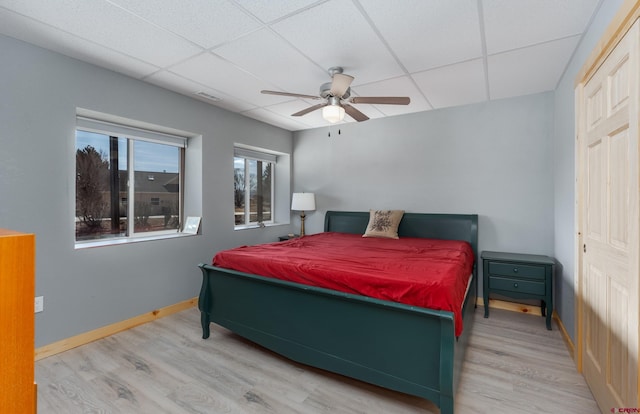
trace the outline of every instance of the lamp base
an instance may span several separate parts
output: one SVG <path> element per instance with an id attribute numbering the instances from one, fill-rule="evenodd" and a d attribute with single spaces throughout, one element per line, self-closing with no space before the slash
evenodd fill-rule
<path id="1" fill-rule="evenodd" d="M 305 214 L 303 210 L 300 216 L 301 218 L 301 224 L 300 237 L 303 237 L 305 234 L 305 229 L 304 224 L 306 215 Z"/>

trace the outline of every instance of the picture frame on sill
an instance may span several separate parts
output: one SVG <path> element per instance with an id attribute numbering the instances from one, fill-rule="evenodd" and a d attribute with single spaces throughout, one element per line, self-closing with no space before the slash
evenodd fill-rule
<path id="1" fill-rule="evenodd" d="M 202 217 L 189 216 L 191 217 L 187 217 L 183 230 L 183 233 L 192 234 L 198 234 L 201 218 Z"/>

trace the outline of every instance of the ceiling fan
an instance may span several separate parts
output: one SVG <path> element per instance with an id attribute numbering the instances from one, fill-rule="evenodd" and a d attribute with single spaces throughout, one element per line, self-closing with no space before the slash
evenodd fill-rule
<path id="1" fill-rule="evenodd" d="M 319 96 L 267 90 L 262 90 L 261 93 L 310 99 L 324 99 L 325 102 L 315 105 L 292 114 L 291 116 L 301 116 L 321 108 L 323 109 L 323 118 L 332 123 L 340 121 L 344 118 L 345 112 L 355 120 L 359 122 L 365 121 L 370 118 L 350 104 L 380 104 L 407 105 L 411 102 L 409 97 L 351 97 L 351 92 L 350 85 L 353 81 L 354 77 L 343 73 L 343 67 L 330 67 L 328 72 L 333 81 L 325 83 L 320 86 Z"/>

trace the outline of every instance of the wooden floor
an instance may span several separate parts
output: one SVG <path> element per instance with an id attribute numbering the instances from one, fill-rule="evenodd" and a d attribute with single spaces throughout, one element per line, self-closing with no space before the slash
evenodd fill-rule
<path id="1" fill-rule="evenodd" d="M 294 363 L 247 341 L 214 324 L 209 340 L 202 340 L 198 310 L 193 308 L 37 362 L 36 375 L 38 386 L 38 413 L 143 413 L 280 413 L 439 413 L 438 409 L 430 402 Z M 477 413 L 599 413 L 598 409 L 584 380 L 577 372 L 558 330 L 547 331 L 542 317 L 492 309 L 490 319 L 484 319 L 478 308 L 460 385 L 456 397 L 456 414 Z"/>

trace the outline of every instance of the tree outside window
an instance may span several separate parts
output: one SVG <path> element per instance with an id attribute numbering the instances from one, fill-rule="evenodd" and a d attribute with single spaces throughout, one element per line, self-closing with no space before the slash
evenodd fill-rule
<path id="1" fill-rule="evenodd" d="M 244 225 L 273 222 L 273 179 L 274 163 L 269 160 L 255 159 L 236 155 L 234 159 L 234 221 L 235 225 Z"/>
<path id="2" fill-rule="evenodd" d="M 135 236 L 139 234 L 162 231 L 177 230 L 181 223 L 181 191 L 183 147 L 94 131 L 78 128 L 76 132 L 76 241 Z M 130 165 L 136 166 L 131 170 Z"/>

